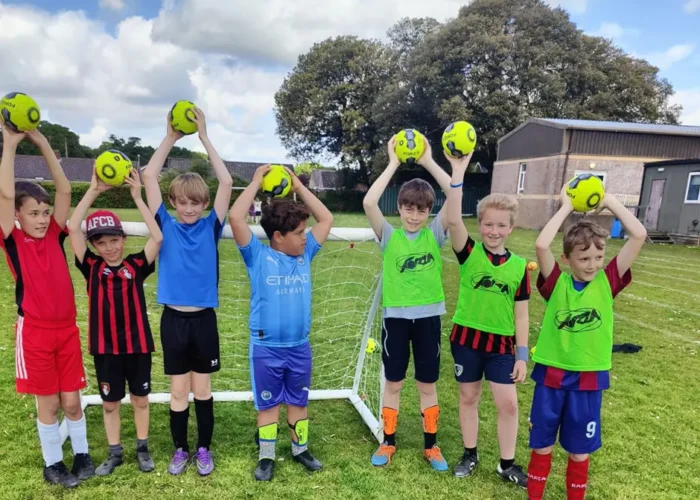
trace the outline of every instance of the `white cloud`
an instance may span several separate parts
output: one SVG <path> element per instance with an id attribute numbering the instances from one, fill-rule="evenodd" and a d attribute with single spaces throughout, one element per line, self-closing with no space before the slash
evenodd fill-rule
<path id="1" fill-rule="evenodd" d="M 687 13 L 694 13 L 699 10 L 700 10 L 700 0 L 689 0 L 685 3 L 684 7 L 684 11 Z"/>
<path id="2" fill-rule="evenodd" d="M 637 36 L 641 33 L 638 29 L 624 28 L 616 22 L 602 22 L 598 29 L 591 33 L 591 35 L 616 40 L 626 37 L 633 36 Z"/>
<path id="3" fill-rule="evenodd" d="M 165 2 L 154 24 L 154 39 L 168 41 L 190 49 L 226 54 L 243 59 L 258 61 L 269 61 L 286 65 L 293 64 L 299 54 L 305 52 L 316 42 L 339 35 L 355 35 L 368 38 L 383 38 L 387 29 L 402 17 L 434 17 L 441 21 L 458 15 L 459 10 L 466 2 L 462 0 L 443 0 L 439 2 L 427 2 L 423 0 L 404 0 L 397 2 L 386 0 L 337 0 L 321 3 L 316 0 L 297 0 L 293 2 L 286 0 L 238 0 L 234 2 L 225 2 L 218 0 L 184 0 L 180 2 L 170 0 Z"/>
<path id="4" fill-rule="evenodd" d="M 117 12 L 122 11 L 126 7 L 125 0 L 100 0 L 99 3 L 100 8 L 110 10 Z"/>
<path id="5" fill-rule="evenodd" d="M 681 123 L 685 125 L 691 125 L 700 126 L 700 88 L 695 88 L 693 89 L 679 90 L 672 96 L 670 100 L 672 104 L 679 104 L 683 106 L 683 111 L 681 117 Z"/>
<path id="6" fill-rule="evenodd" d="M 546 3 L 554 7 L 561 7 L 572 13 L 577 14 L 582 14 L 586 12 L 589 0 L 545 0 L 545 4 Z"/>
<path id="7" fill-rule="evenodd" d="M 79 135 L 81 144 L 94 148 L 98 147 L 102 142 L 106 140 L 108 136 L 108 129 L 109 121 L 105 119 L 96 119 L 94 122 L 92 127 L 88 133 L 82 134 Z"/>
<path id="8" fill-rule="evenodd" d="M 668 69 L 675 64 L 689 57 L 695 51 L 695 45 L 690 43 L 688 43 L 675 45 L 663 52 L 655 52 L 642 57 L 652 64 L 663 70 Z"/>

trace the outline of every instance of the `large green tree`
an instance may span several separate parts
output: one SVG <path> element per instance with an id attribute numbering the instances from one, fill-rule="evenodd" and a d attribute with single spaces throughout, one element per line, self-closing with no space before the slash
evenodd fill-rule
<path id="1" fill-rule="evenodd" d="M 58 150 L 62 156 L 68 155 L 72 157 L 81 158 L 91 157 L 94 153 L 89 147 L 81 145 L 80 140 L 78 135 L 67 127 L 45 121 L 41 121 L 38 127 L 39 131 L 46 137 L 54 150 Z M 40 155 L 39 149 L 27 140 L 23 140 L 17 148 L 17 154 L 32 155 Z"/>

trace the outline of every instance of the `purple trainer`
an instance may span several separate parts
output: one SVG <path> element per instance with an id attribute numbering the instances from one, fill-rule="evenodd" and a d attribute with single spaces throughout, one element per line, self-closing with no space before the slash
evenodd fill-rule
<path id="1" fill-rule="evenodd" d="M 204 476 L 208 475 L 212 473 L 214 469 L 214 465 L 212 456 L 210 451 L 208 448 L 200 447 L 197 452 L 194 460 L 197 466 L 197 470 L 200 476 Z"/>
<path id="2" fill-rule="evenodd" d="M 186 467 L 189 460 L 189 454 L 181 449 L 183 448 L 178 448 L 175 452 L 171 461 L 169 465 L 168 470 L 171 475 L 178 475 L 182 473 Z"/>

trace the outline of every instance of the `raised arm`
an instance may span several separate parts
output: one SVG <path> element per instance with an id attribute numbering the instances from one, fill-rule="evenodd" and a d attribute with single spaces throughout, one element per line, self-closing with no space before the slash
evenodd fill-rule
<path id="1" fill-rule="evenodd" d="M 372 228 L 378 238 L 381 238 L 382 232 L 382 228 L 384 221 L 384 217 L 378 205 L 380 199 L 394 174 L 400 165 L 400 162 L 395 152 L 395 136 L 389 140 L 387 147 L 390 161 L 384 172 L 380 175 L 370 187 L 363 200 L 363 207 Z"/>
<path id="2" fill-rule="evenodd" d="M 424 138 L 425 146 L 425 150 L 422 156 L 419 158 L 418 163 L 424 167 L 433 177 L 446 195 L 449 193 L 450 187 L 450 177 L 433 159 L 431 146 L 427 138 Z M 446 211 L 449 200 L 446 200 L 441 209 L 438 215 L 444 221 Z M 443 227 L 448 227 L 444 223 Z"/>
<path id="3" fill-rule="evenodd" d="M 252 234 L 246 220 L 249 208 L 253 202 L 261 186 L 263 177 L 271 168 L 270 164 L 266 164 L 257 169 L 249 186 L 241 193 L 232 206 L 229 212 L 229 220 L 236 243 L 241 247 L 247 246 L 250 242 Z"/>
<path id="4" fill-rule="evenodd" d="M 195 107 L 194 111 L 196 120 L 198 127 L 199 137 L 208 155 L 218 181 L 218 187 L 213 207 L 221 224 L 224 221 L 229 205 L 232 193 L 233 180 L 223 161 L 209 139 L 207 133 L 205 115 L 201 109 Z"/>
<path id="5" fill-rule="evenodd" d="M 48 140 L 37 129 L 25 133 L 28 139 L 37 146 L 46 162 L 55 186 L 55 194 L 53 214 L 53 218 L 61 228 L 64 228 L 70 212 L 71 198 L 71 186 Z"/>
<path id="6" fill-rule="evenodd" d="M 551 245 L 559 230 L 566 219 L 573 211 L 573 207 L 570 200 L 566 194 L 566 186 L 564 186 L 560 194 L 561 206 L 559 210 L 545 226 L 536 241 L 536 252 L 541 274 L 546 279 L 548 278 L 555 266 L 556 262 L 551 249 Z"/>
<path id="7" fill-rule="evenodd" d="M 8 238 L 15 226 L 15 199 L 14 176 L 14 165 L 17 146 L 26 135 L 22 133 L 15 133 L 0 120 L 3 126 L 2 128 L 3 144 L 2 158 L 0 162 L 0 224 L 3 234 L 3 239 Z"/>
<path id="8" fill-rule="evenodd" d="M 158 180 L 162 169 L 169 153 L 177 141 L 183 137 L 182 133 L 176 131 L 172 128 L 170 112 L 167 114 L 166 127 L 167 132 L 165 137 L 153 155 L 143 171 L 143 181 L 145 188 L 148 207 L 152 214 L 156 213 L 163 201 Z"/>
<path id="9" fill-rule="evenodd" d="M 73 252 L 78 261 L 82 263 L 87 249 L 87 244 L 85 238 L 81 229 L 81 225 L 89 209 L 100 194 L 110 189 L 110 187 L 98 179 L 93 168 L 93 172 L 90 186 L 81 200 L 73 211 L 68 224 L 70 241 Z"/>
<path id="10" fill-rule="evenodd" d="M 617 255 L 617 264 L 619 276 L 623 276 L 631 268 L 646 240 L 647 234 L 646 230 L 641 222 L 618 200 L 614 196 L 610 195 L 604 197 L 601 205 L 609 210 L 620 222 L 624 228 L 628 236 L 628 240 Z"/>
<path id="11" fill-rule="evenodd" d="M 299 196 L 309 209 L 316 222 L 311 231 L 317 243 L 321 245 L 325 242 L 331 229 L 333 222 L 333 215 L 327 208 L 299 179 L 290 169 L 285 167 L 292 179 L 292 188 Z"/>
<path id="12" fill-rule="evenodd" d="M 457 158 L 447 155 L 446 156 L 452 167 L 452 174 L 451 183 L 447 192 L 447 200 L 446 225 L 449 231 L 452 244 L 453 250 L 460 253 L 468 242 L 468 231 L 465 226 L 462 219 L 462 214 L 463 182 L 472 154 L 471 153 L 465 157 Z"/>
<path id="13" fill-rule="evenodd" d="M 149 230 L 150 236 L 144 248 L 144 253 L 149 264 L 154 262 L 160 250 L 163 238 L 163 234 L 153 215 L 142 198 L 142 186 L 139 174 L 136 170 L 132 170 L 130 176 L 125 179 L 125 183 L 129 185 L 131 194 L 134 201 L 144 222 Z"/>

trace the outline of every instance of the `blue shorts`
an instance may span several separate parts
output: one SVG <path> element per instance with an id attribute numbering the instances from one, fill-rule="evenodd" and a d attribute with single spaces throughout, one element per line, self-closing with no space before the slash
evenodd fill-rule
<path id="1" fill-rule="evenodd" d="M 602 390 L 594 391 L 574 391 L 550 388 L 542 384 L 536 384 L 530 416 L 530 437 L 529 444 L 532 449 L 546 448 L 554 445 L 559 433 L 559 441 L 563 449 L 569 453 L 576 454 L 590 454 L 602 447 L 601 432 L 601 424 Z"/>
<path id="2" fill-rule="evenodd" d="M 469 346 L 461 345 L 456 342 L 450 342 L 451 350 L 454 359 L 455 377 L 459 383 L 468 383 L 479 382 L 484 378 L 491 382 L 501 384 L 513 384 L 511 377 L 514 369 L 515 361 L 515 357 L 511 354 L 489 353 L 473 349 Z"/>
<path id="3" fill-rule="evenodd" d="M 286 348 L 261 346 L 251 343 L 249 352 L 251 379 L 254 402 L 256 410 L 266 410 L 284 404 L 300 407 L 307 407 L 311 379 L 312 361 L 310 344 L 308 342 L 299 346 Z"/>

